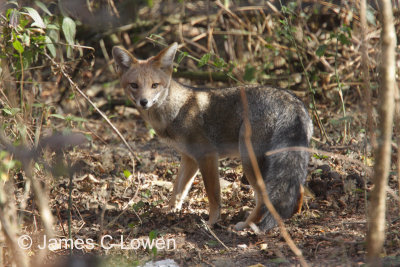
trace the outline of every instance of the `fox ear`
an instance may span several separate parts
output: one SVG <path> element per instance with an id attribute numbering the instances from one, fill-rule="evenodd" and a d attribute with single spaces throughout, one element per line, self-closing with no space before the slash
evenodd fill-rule
<path id="1" fill-rule="evenodd" d="M 116 70 L 119 75 L 123 74 L 125 72 L 129 69 L 132 64 L 136 64 L 138 61 L 132 54 L 123 48 L 122 47 L 114 46 L 112 50 L 112 53 L 115 63 Z"/>
<path id="2" fill-rule="evenodd" d="M 151 59 L 151 61 L 153 61 L 155 65 L 168 72 L 172 72 L 172 68 L 174 59 L 178 46 L 179 45 L 175 42 L 168 47 L 162 50 L 158 55 Z"/>

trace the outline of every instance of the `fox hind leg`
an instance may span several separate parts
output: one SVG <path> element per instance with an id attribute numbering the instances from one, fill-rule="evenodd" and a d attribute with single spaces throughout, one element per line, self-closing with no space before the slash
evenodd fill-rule
<path id="1" fill-rule="evenodd" d="M 221 206 L 221 198 L 219 178 L 218 169 L 218 155 L 215 153 L 208 153 L 200 158 L 198 161 L 199 166 L 203 179 L 207 195 L 209 202 L 209 219 L 208 224 L 211 225 L 215 224 L 220 218 Z"/>
<path id="2" fill-rule="evenodd" d="M 262 192 L 260 187 L 258 186 L 256 178 L 246 145 L 245 146 L 245 141 L 244 136 L 239 143 L 239 147 L 243 169 L 244 172 L 248 181 L 252 187 L 254 191 L 255 195 L 256 205 L 255 207 L 245 221 L 240 222 L 235 225 L 235 230 L 242 230 L 248 227 L 252 223 L 257 224 L 261 220 L 263 213 L 262 209 L 263 205 Z M 257 160 L 258 164 L 260 168 L 260 162 L 261 161 Z"/>

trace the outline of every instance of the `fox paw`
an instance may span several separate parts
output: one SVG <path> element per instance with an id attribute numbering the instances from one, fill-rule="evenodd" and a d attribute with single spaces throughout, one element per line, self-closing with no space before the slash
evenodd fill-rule
<path id="1" fill-rule="evenodd" d="M 215 209 L 217 210 L 210 210 L 209 215 L 209 219 L 207 223 L 210 227 L 211 226 L 215 224 L 219 221 L 221 220 L 221 218 L 220 209 Z"/>
<path id="2" fill-rule="evenodd" d="M 161 210 L 166 213 L 176 213 L 180 211 L 181 209 L 181 208 L 174 205 L 169 205 L 162 207 L 162 209 Z"/>
<path id="3" fill-rule="evenodd" d="M 220 219 L 211 219 L 213 220 L 209 219 L 207 222 L 207 225 L 210 227 L 214 226 L 216 223 L 220 221 Z"/>
<path id="4" fill-rule="evenodd" d="M 245 222 L 238 222 L 234 227 L 235 230 L 238 231 L 244 230 L 244 229 L 248 227 L 247 223 Z"/>

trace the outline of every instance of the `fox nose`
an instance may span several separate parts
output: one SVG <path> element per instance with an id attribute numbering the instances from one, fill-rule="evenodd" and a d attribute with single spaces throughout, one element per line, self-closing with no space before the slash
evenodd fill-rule
<path id="1" fill-rule="evenodd" d="M 140 100 L 140 104 L 142 107 L 146 107 L 147 103 L 148 105 L 148 100 L 146 99 L 142 99 Z"/>

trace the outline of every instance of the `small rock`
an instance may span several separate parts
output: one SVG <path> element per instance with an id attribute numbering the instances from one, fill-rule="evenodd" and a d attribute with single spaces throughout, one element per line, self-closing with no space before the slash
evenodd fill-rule
<path id="1" fill-rule="evenodd" d="M 162 187 L 168 190 L 168 191 L 172 191 L 173 187 L 173 183 L 168 181 L 156 180 L 151 182 L 153 183 L 152 184 L 157 186 Z"/>
<path id="2" fill-rule="evenodd" d="M 154 262 L 152 261 L 146 263 L 143 267 L 179 267 L 179 266 L 174 260 L 170 259 L 167 259 L 163 260 Z"/>
<path id="3" fill-rule="evenodd" d="M 224 190 L 230 188 L 228 187 L 232 187 L 232 183 L 222 178 L 220 178 L 220 186 L 221 190 Z"/>
<path id="4" fill-rule="evenodd" d="M 244 249 L 248 248 L 247 247 L 247 245 L 245 244 L 240 244 L 236 246 L 239 248 Z"/>

